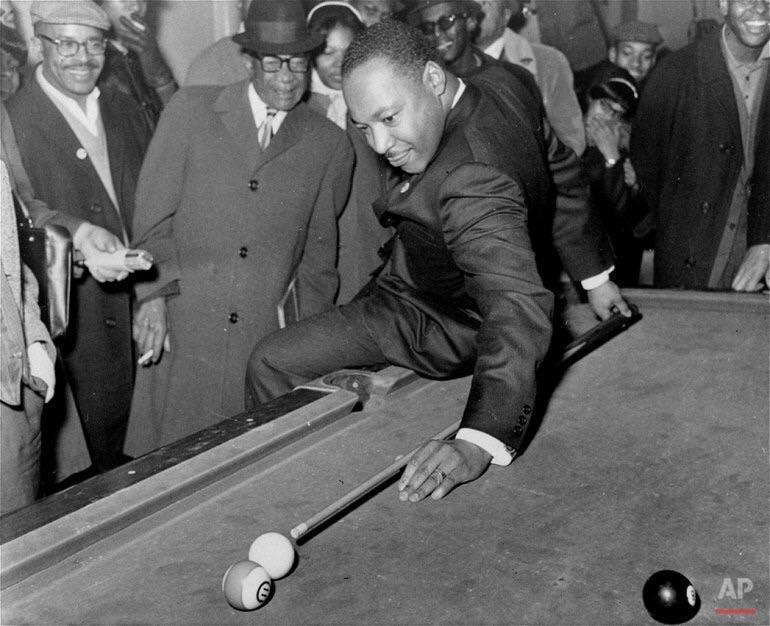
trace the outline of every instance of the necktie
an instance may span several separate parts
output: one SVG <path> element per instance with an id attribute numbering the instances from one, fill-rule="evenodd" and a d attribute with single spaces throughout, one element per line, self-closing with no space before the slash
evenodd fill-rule
<path id="1" fill-rule="evenodd" d="M 269 145 L 273 135 L 273 130 L 272 123 L 278 110 L 272 108 L 268 108 L 265 120 L 260 126 L 258 133 L 259 143 L 262 150 L 264 151 Z"/>

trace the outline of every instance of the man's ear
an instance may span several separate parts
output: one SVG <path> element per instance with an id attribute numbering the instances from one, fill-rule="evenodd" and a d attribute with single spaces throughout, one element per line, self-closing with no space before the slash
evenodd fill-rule
<path id="1" fill-rule="evenodd" d="M 428 61 L 425 66 L 423 74 L 423 83 L 437 96 L 441 96 L 446 90 L 446 82 L 447 84 L 446 74 L 444 70 L 440 65 L 433 61 Z"/>
<path id="2" fill-rule="evenodd" d="M 249 71 L 249 72 L 253 71 L 253 65 L 255 60 L 252 56 L 245 52 L 241 52 L 241 59 L 244 65 Z"/>
<path id="3" fill-rule="evenodd" d="M 617 57 L 617 47 L 613 44 L 608 50 L 608 57 L 609 61 L 613 63 L 613 64 L 616 63 Z"/>

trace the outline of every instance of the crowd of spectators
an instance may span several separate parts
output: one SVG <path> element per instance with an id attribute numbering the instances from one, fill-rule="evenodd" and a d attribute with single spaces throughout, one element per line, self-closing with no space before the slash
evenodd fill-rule
<path id="1" fill-rule="evenodd" d="M 619 287 L 639 287 L 644 251 L 654 251 L 654 287 L 754 291 L 770 286 L 770 0 L 718 0 L 724 24 L 690 28 L 691 43 L 662 57 L 665 43 L 656 25 L 633 20 L 615 27 L 605 60 L 574 73 L 562 51 L 527 39 L 510 26 L 527 19 L 526 0 L 277 0 L 243 1 L 239 31 L 214 43 L 192 59 L 180 89 L 156 39 L 146 0 L 49 0 L 30 4 L 34 35 L 28 52 L 8 1 L 0 4 L 0 86 L 2 133 L 2 475 L 0 514 L 24 506 L 68 477 L 61 473 L 40 487 L 41 450 L 57 449 L 41 440 L 41 420 L 59 420 L 63 411 L 76 412 L 90 473 L 102 472 L 264 401 L 253 372 L 244 394 L 244 380 L 253 346 L 285 325 L 358 300 L 371 287 L 403 235 L 384 200 L 409 188 L 412 173 L 368 126 L 353 118 L 343 91 L 343 60 L 354 39 L 377 22 L 395 20 L 409 24 L 426 40 L 459 94 L 480 92 L 500 135 L 510 141 L 504 156 L 526 204 L 528 230 L 541 280 L 553 293 L 577 289 L 600 319 L 628 309 Z M 21 215 L 38 225 L 57 224 L 70 231 L 76 253 L 69 332 L 54 344 L 40 320 L 35 279 L 20 260 L 16 224 Z M 128 249 L 146 251 L 154 266 L 144 271 L 113 259 Z M 43 59 L 30 68 L 27 57 Z"/>

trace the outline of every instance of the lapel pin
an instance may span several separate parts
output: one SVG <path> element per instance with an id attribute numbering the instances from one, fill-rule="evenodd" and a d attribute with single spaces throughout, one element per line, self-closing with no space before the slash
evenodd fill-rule
<path id="1" fill-rule="evenodd" d="M 410 186 L 410 181 L 407 181 L 403 183 L 400 189 L 400 193 L 405 193 L 409 190 Z"/>
<path id="2" fill-rule="evenodd" d="M 76 152 L 76 157 L 81 160 L 85 160 L 87 158 L 88 154 L 86 150 L 84 148 L 80 147 Z"/>

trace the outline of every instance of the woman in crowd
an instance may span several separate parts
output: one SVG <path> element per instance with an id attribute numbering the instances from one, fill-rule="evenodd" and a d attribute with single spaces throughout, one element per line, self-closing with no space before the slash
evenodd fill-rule
<path id="1" fill-rule="evenodd" d="M 342 304 L 350 301 L 382 264 L 379 254 L 380 247 L 390 238 L 391 232 L 379 224 L 370 205 L 387 189 L 388 174 L 387 165 L 367 144 L 361 132 L 347 121 L 347 108 L 342 94 L 341 67 L 344 54 L 355 36 L 365 29 L 359 13 L 352 5 L 342 1 L 324 1 L 316 5 L 308 14 L 308 29 L 323 36 L 325 42 L 314 58 L 308 104 L 348 133 L 356 151 L 356 162 L 350 197 L 339 222 L 339 239 L 338 266 L 340 281 L 337 303 Z"/>
<path id="2" fill-rule="evenodd" d="M 628 155 L 631 123 L 638 101 L 638 90 L 633 78 L 624 70 L 618 68 L 612 74 L 589 88 L 585 105 L 584 120 L 588 147 L 582 158 L 585 171 L 591 185 L 591 197 L 602 218 L 611 238 L 616 258 L 615 265 L 615 280 L 619 286 L 633 286 L 638 284 L 644 242 L 642 238 L 649 233 L 642 221 L 645 215 L 645 209 L 640 193 L 636 174 Z"/>

